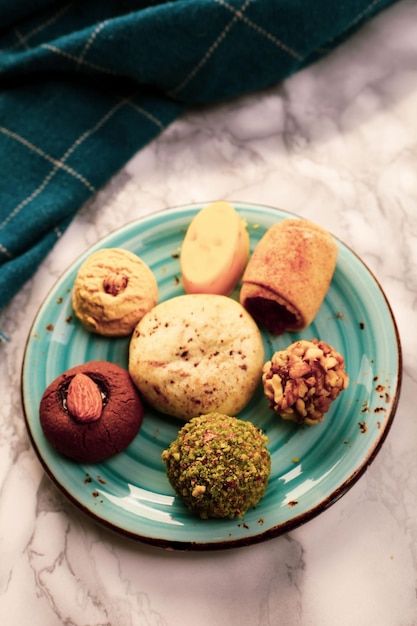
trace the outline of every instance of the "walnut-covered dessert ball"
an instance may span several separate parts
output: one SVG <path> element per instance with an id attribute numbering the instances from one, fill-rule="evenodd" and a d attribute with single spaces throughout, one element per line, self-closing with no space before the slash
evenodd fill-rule
<path id="1" fill-rule="evenodd" d="M 177 438 L 162 454 L 162 459 L 166 466 L 167 476 L 177 495 L 181 497 L 191 512 L 195 513 L 203 519 L 212 518 L 240 518 L 263 497 L 269 479 L 271 466 L 270 455 L 266 446 L 268 439 L 257 427 L 250 422 L 218 413 L 211 413 L 191 419 L 180 431 Z"/>
<path id="2" fill-rule="evenodd" d="M 262 379 L 265 394 L 269 401 L 270 408 L 284 419 L 293 421 L 302 424 L 314 425 L 321 421 L 333 402 L 349 385 L 349 378 L 345 368 L 344 357 L 326 342 L 313 339 L 313 341 L 303 340 L 296 341 L 284 350 L 276 352 L 268 362 L 264 364 Z"/>

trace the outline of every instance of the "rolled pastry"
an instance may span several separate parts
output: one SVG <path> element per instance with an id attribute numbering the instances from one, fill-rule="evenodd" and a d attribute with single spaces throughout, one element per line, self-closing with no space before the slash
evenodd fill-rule
<path id="1" fill-rule="evenodd" d="M 286 331 L 296 331 L 306 328 L 314 319 L 323 301 L 329 287 L 336 265 L 338 248 L 330 233 L 316 224 L 304 219 L 289 218 L 281 221 L 269 228 L 257 245 L 248 263 L 242 278 L 242 287 L 240 293 L 240 302 L 256 321 L 277 336 Z"/>

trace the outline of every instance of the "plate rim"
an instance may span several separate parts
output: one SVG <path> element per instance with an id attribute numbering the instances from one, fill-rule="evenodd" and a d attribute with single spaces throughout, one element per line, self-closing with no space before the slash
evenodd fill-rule
<path id="1" fill-rule="evenodd" d="M 29 329 L 24 348 L 20 376 L 20 394 L 23 417 L 30 442 L 45 473 L 58 490 L 80 511 L 97 524 L 118 535 L 140 543 L 164 549 L 182 551 L 205 551 L 226 550 L 254 545 L 280 536 L 298 528 L 313 519 L 332 506 L 356 484 L 373 462 L 383 445 L 391 429 L 396 413 L 401 394 L 403 371 L 403 361 L 401 341 L 398 327 L 393 310 L 384 289 L 376 276 L 363 259 L 347 244 L 328 230 L 336 241 L 354 256 L 373 281 L 384 301 L 391 322 L 397 350 L 397 375 L 395 381 L 395 389 L 389 414 L 378 437 L 369 448 L 356 469 L 329 494 L 308 510 L 285 521 L 253 535 L 232 539 L 225 539 L 213 541 L 189 541 L 160 538 L 133 532 L 114 523 L 89 509 L 67 489 L 55 475 L 44 458 L 35 440 L 25 407 L 25 384 L 24 379 L 29 347 L 37 321 L 58 284 L 95 250 L 103 247 L 115 235 L 165 214 L 170 215 L 176 211 L 188 211 L 192 214 L 213 201 L 206 201 L 166 207 L 129 221 L 121 226 L 116 227 L 88 247 L 72 261 L 53 283 L 38 307 Z M 227 200 L 238 209 L 277 211 L 289 217 L 299 219 L 309 219 L 276 206 L 236 200 Z"/>

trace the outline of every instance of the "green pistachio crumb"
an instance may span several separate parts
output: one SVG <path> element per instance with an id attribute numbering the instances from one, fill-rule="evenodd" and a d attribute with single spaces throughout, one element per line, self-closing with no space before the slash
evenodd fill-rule
<path id="1" fill-rule="evenodd" d="M 176 493 L 182 498 L 189 509 L 204 519 L 211 517 L 228 518 L 240 518 L 263 497 L 270 475 L 271 464 L 270 455 L 267 447 L 268 439 L 261 430 L 250 422 L 218 413 L 212 413 L 191 419 L 179 431 L 178 436 L 162 454 L 162 459 L 166 467 L 167 476 Z"/>

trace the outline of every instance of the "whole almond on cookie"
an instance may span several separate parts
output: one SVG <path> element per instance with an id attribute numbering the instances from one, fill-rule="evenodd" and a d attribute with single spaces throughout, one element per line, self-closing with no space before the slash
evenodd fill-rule
<path id="1" fill-rule="evenodd" d="M 81 373 L 77 373 L 70 382 L 67 393 L 67 406 L 68 412 L 80 422 L 90 422 L 98 420 L 101 416 L 103 407 L 101 394 L 97 385 L 88 375 Z"/>

